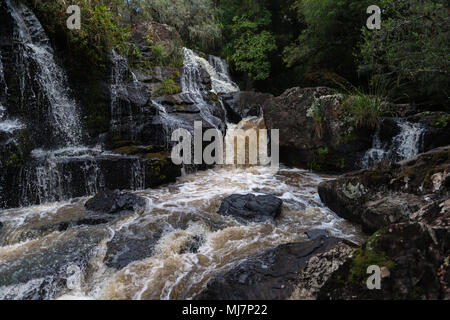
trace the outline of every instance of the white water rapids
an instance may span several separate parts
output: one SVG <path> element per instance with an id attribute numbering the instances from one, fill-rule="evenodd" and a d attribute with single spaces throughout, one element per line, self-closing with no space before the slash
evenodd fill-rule
<path id="1" fill-rule="evenodd" d="M 78 226 L 65 230 L 32 234 L 35 230 L 45 230 L 45 226 L 90 216 L 83 206 L 86 199 L 8 210 L 0 216 L 3 228 L 0 238 L 0 281 L 7 282 L 10 275 L 19 280 L 23 273 L 31 274 L 26 268 L 27 262 L 37 268 L 47 268 L 46 264 L 54 263 L 48 272 L 36 273 L 36 278 L 25 277 L 26 281 L 0 287 L 0 299 L 28 298 L 41 287 L 50 292 L 45 299 L 189 299 L 199 293 L 213 275 L 230 268 L 237 262 L 251 255 L 284 243 L 306 241 L 304 231 L 319 228 L 328 230 L 332 235 L 360 243 L 365 238 L 358 228 L 338 217 L 321 203 L 316 191 L 318 183 L 332 177 L 317 175 L 303 170 L 283 168 L 274 175 L 270 168 L 260 167 L 237 168 L 222 167 L 179 178 L 177 183 L 150 190 L 135 192 L 146 199 L 147 204 L 144 212 L 119 216 L 108 223 L 96 226 Z M 232 218 L 216 214 L 222 198 L 235 193 L 245 194 L 250 192 L 260 194 L 268 193 L 277 195 L 284 200 L 282 213 L 275 223 L 259 223 L 241 224 Z M 108 249 L 117 236 L 139 239 L 145 248 L 148 235 L 155 235 L 152 252 L 148 257 L 131 262 L 122 268 L 116 269 L 107 265 Z M 84 248 L 88 248 L 87 260 L 80 265 L 76 257 L 85 254 Z M 198 241 L 197 250 L 184 250 L 194 239 Z M 90 234 L 92 238 L 80 239 L 80 233 Z M 127 241 L 123 241 L 121 249 L 127 251 Z M 72 274 L 66 272 L 68 268 L 78 271 Z M 56 281 L 54 277 L 61 277 L 64 281 Z M 62 259 L 60 264 L 53 262 Z"/>

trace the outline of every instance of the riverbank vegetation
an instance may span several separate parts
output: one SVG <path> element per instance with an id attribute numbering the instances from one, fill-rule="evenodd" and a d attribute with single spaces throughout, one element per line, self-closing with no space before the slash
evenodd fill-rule
<path id="1" fill-rule="evenodd" d="M 112 48 L 127 56 L 139 58 L 140 52 L 130 39 L 131 30 L 140 22 L 155 22 L 170 25 L 178 32 L 184 45 L 202 52 L 220 55 L 228 61 L 235 78 L 243 90 L 254 90 L 279 94 L 288 88 L 296 86 L 306 87 L 323 85 L 337 88 L 353 86 L 367 92 L 378 82 L 390 83 L 388 97 L 391 101 L 416 103 L 427 108 L 441 108 L 449 103 L 450 19 L 447 1 L 383 0 L 378 4 L 382 11 L 382 30 L 369 30 L 365 27 L 368 16 L 365 9 L 373 3 L 368 0 L 347 0 L 338 2 L 330 0 L 287 0 L 283 1 L 267 0 L 198 0 L 194 1 L 172 0 L 74 0 L 69 3 L 79 5 L 82 10 L 82 30 L 68 31 L 65 26 L 67 1 L 25 0 L 37 13 L 47 30 L 57 38 L 67 43 L 73 55 L 86 57 L 90 61 L 101 65 L 108 51 Z M 155 58 L 164 61 L 155 48 Z"/>

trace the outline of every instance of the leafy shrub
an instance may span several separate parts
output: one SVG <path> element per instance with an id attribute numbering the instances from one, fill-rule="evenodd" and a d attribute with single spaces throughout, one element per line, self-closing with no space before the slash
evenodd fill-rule
<path id="1" fill-rule="evenodd" d="M 429 102 L 441 104 L 448 103 L 450 92 L 449 76 L 450 56 L 450 17 L 448 13 L 448 0 L 382 0 L 380 4 L 383 14 L 381 30 L 372 31 L 364 30 L 359 54 L 360 64 L 360 72 L 377 77 L 386 79 L 395 85 L 395 96 L 408 101 Z"/>
<path id="2" fill-rule="evenodd" d="M 115 49 L 121 54 L 127 56 L 132 56 L 138 54 L 136 47 L 129 42 L 130 32 L 130 26 L 123 26 L 120 22 L 120 16 L 118 13 L 118 7 L 114 9 L 107 5 L 115 2 L 110 2 L 99 0 L 88 1 L 86 0 L 74 0 L 70 3 L 80 7 L 82 24 L 80 30 L 68 30 L 65 24 L 68 17 L 65 13 L 68 5 L 65 0 L 43 1 L 25 0 L 28 5 L 31 6 L 46 30 L 54 38 L 60 39 L 65 38 L 69 51 L 74 58 L 82 59 L 87 58 L 90 63 L 104 68 L 105 60 L 111 49 Z"/>
<path id="3" fill-rule="evenodd" d="M 161 82 L 161 86 L 158 90 L 157 89 L 156 96 L 171 95 L 176 94 L 181 92 L 181 90 L 180 86 L 176 84 L 172 77 Z"/>
<path id="4" fill-rule="evenodd" d="M 371 129 L 376 128 L 379 124 L 381 116 L 384 114 L 387 108 L 387 102 L 383 98 L 379 96 L 361 93 L 355 96 L 351 96 L 347 102 L 347 110 L 349 111 L 353 118 L 355 126 L 359 128 L 367 128 Z"/>
<path id="5" fill-rule="evenodd" d="M 156 63 L 159 65 L 163 65 L 166 59 L 166 57 L 167 55 L 164 47 L 159 45 L 153 45 L 152 48 L 152 54 L 154 58 Z"/>

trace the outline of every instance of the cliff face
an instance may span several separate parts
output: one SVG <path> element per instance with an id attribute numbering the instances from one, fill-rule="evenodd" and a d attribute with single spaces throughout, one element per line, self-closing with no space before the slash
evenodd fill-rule
<path id="1" fill-rule="evenodd" d="M 169 66 L 150 49 L 146 38 L 157 37 L 159 46 L 167 45 L 167 38 L 177 37 L 169 27 L 162 25 L 136 26 L 132 37 L 142 54 L 141 60 L 130 62 L 113 50 L 109 53 L 104 66 L 90 65 L 88 61 L 73 61 L 59 39 L 51 39 L 33 12 L 21 2 L 6 0 L 0 4 L 0 147 L 0 160 L 2 168 L 0 175 L 0 207 L 14 207 L 89 195 L 104 189 L 139 189 L 152 187 L 171 181 L 181 174 L 180 167 L 174 166 L 168 155 L 172 146 L 171 135 L 174 130 L 182 128 L 192 132 L 195 121 L 202 121 L 204 130 L 215 128 L 225 132 L 226 113 L 220 95 L 239 90 L 228 77 L 226 65 L 221 59 L 212 56 L 202 57 L 188 49 L 177 49 L 178 59 Z"/>

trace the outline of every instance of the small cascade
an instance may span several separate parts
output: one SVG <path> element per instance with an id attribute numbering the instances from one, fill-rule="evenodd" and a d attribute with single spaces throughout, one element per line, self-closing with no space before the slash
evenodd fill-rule
<path id="1" fill-rule="evenodd" d="M 131 189 L 136 190 L 141 190 L 145 189 L 145 165 L 141 159 L 135 159 L 131 167 Z"/>
<path id="2" fill-rule="evenodd" d="M 374 136 L 372 148 L 367 151 L 361 161 L 361 168 L 368 168 L 381 161 L 386 160 L 395 162 L 413 158 L 423 151 L 423 140 L 425 132 L 425 128 L 422 124 L 409 122 L 403 119 L 398 119 L 396 123 L 400 130 L 399 134 L 392 138 L 391 142 L 381 142 L 379 129 Z"/>
<path id="3" fill-rule="evenodd" d="M 111 82 L 110 88 L 111 122 L 111 127 L 113 130 L 117 129 L 121 126 L 122 122 L 122 114 L 124 111 L 122 109 L 122 105 L 120 102 L 118 97 L 122 90 L 125 90 L 123 83 L 126 81 L 125 76 L 128 70 L 128 66 L 127 62 L 125 58 L 118 54 L 113 50 L 111 56 L 112 68 L 111 66 L 110 84 Z M 129 111 L 127 113 L 131 115 L 131 110 L 127 110 L 124 112 Z"/>
<path id="4" fill-rule="evenodd" d="M 8 88 L 5 80 L 4 75 L 1 51 L 0 52 L 0 132 L 8 134 L 12 134 L 16 130 L 23 129 L 23 124 L 17 119 L 7 119 L 7 111 L 4 105 L 4 101 L 6 100 L 7 92 Z"/>
<path id="5" fill-rule="evenodd" d="M 259 130 L 266 129 L 264 117 L 246 117 L 237 124 L 228 123 L 228 130 L 224 140 L 224 151 L 225 163 L 228 165 L 233 164 L 234 167 L 248 167 L 254 165 L 260 165 L 258 152 L 260 148 L 259 142 Z M 253 146 L 250 141 L 253 137 L 255 145 Z M 256 162 L 254 160 L 257 155 Z M 252 155 L 253 157 L 253 164 L 252 161 Z"/>
<path id="6" fill-rule="evenodd" d="M 173 145 L 173 143 L 171 140 L 172 133 L 176 130 L 182 128 L 188 130 L 193 135 L 193 126 L 189 122 L 185 121 L 181 118 L 167 112 L 167 109 L 163 105 L 156 101 L 153 101 L 153 105 L 158 111 L 159 118 L 161 123 L 163 134 L 162 140 L 164 141 L 164 147 L 169 151 Z"/>
<path id="7" fill-rule="evenodd" d="M 213 56 L 209 56 L 209 62 L 189 49 L 183 47 L 184 59 L 183 69 L 181 77 L 181 88 L 183 93 L 190 95 L 199 107 L 201 113 L 204 119 L 217 128 L 223 129 L 223 121 L 218 118 L 216 107 L 209 102 L 209 92 L 219 96 L 219 103 L 221 110 L 221 118 L 226 118 L 226 111 L 221 100 L 220 96 L 224 94 L 234 93 L 239 91 L 239 87 L 230 79 L 225 61 L 217 57 Z"/>
<path id="8" fill-rule="evenodd" d="M 217 57 L 210 56 L 209 61 L 195 53 L 191 49 L 183 48 L 183 54 L 184 58 L 180 81 L 181 87 L 181 93 L 177 95 L 181 100 L 193 105 L 193 108 L 198 110 L 200 116 L 193 121 L 203 121 L 203 127 L 216 128 L 225 133 L 226 127 L 226 120 L 227 114 L 222 101 L 221 95 L 238 92 L 239 88 L 231 79 L 228 73 L 225 61 Z M 173 144 L 170 140 L 173 131 L 180 128 L 186 129 L 193 134 L 193 123 L 192 118 L 175 113 L 168 112 L 167 107 L 158 101 L 158 99 L 152 99 L 153 106 L 157 109 L 165 135 L 165 147 L 170 149 Z M 211 100 L 211 95 L 217 95 L 217 103 Z"/>
<path id="9" fill-rule="evenodd" d="M 28 206 L 37 203 L 53 202 L 96 193 L 104 187 L 104 178 L 97 162 L 95 158 L 96 154 L 92 149 L 71 147 L 52 151 L 45 151 L 38 148 L 32 152 L 33 161 L 25 166 L 21 171 L 22 191 L 20 198 L 21 202 L 21 206 Z"/>
<path id="10" fill-rule="evenodd" d="M 35 95 L 43 95 L 48 103 L 48 123 L 52 126 L 54 135 L 56 136 L 59 146 L 73 146 L 80 145 L 82 141 L 82 128 L 79 116 L 78 107 L 74 99 L 70 97 L 67 78 L 64 70 L 57 64 L 52 47 L 50 45 L 50 41 L 38 20 L 30 10 L 20 3 L 15 8 L 9 0 L 6 0 L 12 11 L 11 15 L 16 25 L 16 32 L 15 36 L 18 48 L 20 62 L 28 72 L 28 77 L 35 77 L 30 81 L 36 86 L 40 93 L 34 92 Z M 24 76 L 21 83 L 22 103 L 25 90 L 26 90 L 25 79 Z M 29 71 L 33 69 L 33 74 Z"/>
<path id="11" fill-rule="evenodd" d="M 393 138 L 393 148 L 396 152 L 396 156 L 401 160 L 409 159 L 414 157 L 418 155 L 423 149 L 423 138 L 425 133 L 425 129 L 423 125 L 418 123 L 413 123 L 405 121 L 396 121 L 401 130 L 400 134 Z"/>
<path id="12" fill-rule="evenodd" d="M 45 45 L 44 47 L 29 43 L 28 46 L 32 52 L 32 56 L 38 64 L 41 71 L 38 75 L 38 79 L 46 95 L 50 102 L 53 127 L 58 136 L 63 140 L 63 145 L 70 146 L 76 146 L 81 144 L 82 140 L 82 128 L 78 112 L 78 107 L 74 100 L 70 98 L 67 89 L 67 80 L 63 69 L 56 64 L 51 47 Z"/>
<path id="13" fill-rule="evenodd" d="M 210 55 L 209 58 L 209 64 L 213 66 L 213 72 L 210 73 L 212 80 L 212 85 L 214 92 L 227 94 L 228 93 L 239 92 L 239 87 L 231 79 L 229 75 L 228 66 L 226 62 L 222 59 L 216 56 Z"/>

